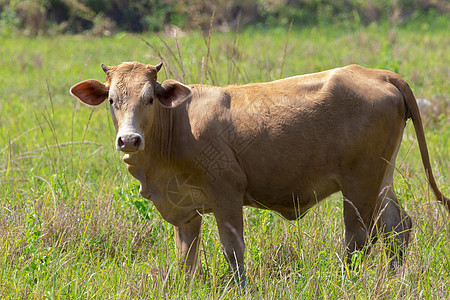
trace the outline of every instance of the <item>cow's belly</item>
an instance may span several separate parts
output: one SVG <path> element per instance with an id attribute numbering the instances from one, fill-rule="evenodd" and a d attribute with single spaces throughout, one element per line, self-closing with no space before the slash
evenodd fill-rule
<path id="1" fill-rule="evenodd" d="M 270 182 L 257 186 L 249 185 L 246 194 L 245 194 L 244 205 L 259 208 L 272 210 L 279 213 L 288 220 L 293 220 L 303 216 L 310 208 L 328 196 L 340 190 L 339 186 L 336 181 L 331 178 L 321 180 L 312 184 L 306 184 L 297 178 L 296 182 L 288 186 L 275 186 Z"/>

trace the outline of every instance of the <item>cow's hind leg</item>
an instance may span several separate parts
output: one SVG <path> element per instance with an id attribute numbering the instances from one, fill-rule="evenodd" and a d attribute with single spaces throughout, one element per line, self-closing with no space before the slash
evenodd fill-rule
<path id="1" fill-rule="evenodd" d="M 410 231 L 412 227 L 412 223 L 410 218 L 400 204 L 394 192 L 393 177 L 395 166 L 395 160 L 398 149 L 397 150 L 387 167 L 384 179 L 383 178 L 382 188 L 377 200 L 377 206 L 375 218 L 379 235 L 381 235 L 385 243 L 385 248 L 390 259 L 390 265 L 391 269 L 403 263 L 404 252 L 409 240 Z"/>
<path id="2" fill-rule="evenodd" d="M 342 190 L 344 198 L 344 213 L 345 235 L 345 242 L 347 253 L 346 263 L 350 265 L 353 254 L 357 251 L 361 251 L 365 253 L 369 251 L 372 244 L 376 239 L 374 227 L 374 216 L 377 200 L 381 185 L 385 167 L 381 164 L 371 163 L 366 161 L 366 163 L 363 162 L 358 168 L 354 168 L 352 174 L 349 174 L 345 179 Z M 370 169 L 369 166 L 378 166 L 378 169 Z"/>
<path id="3" fill-rule="evenodd" d="M 390 265 L 391 269 L 403 263 L 404 256 L 404 252 L 408 243 L 412 223 L 410 218 L 398 202 L 393 190 L 393 186 L 389 185 L 384 187 L 382 192 L 378 198 L 377 203 L 378 208 L 377 227 L 379 235 L 382 236 L 385 244 L 385 248 L 390 259 Z"/>
<path id="4" fill-rule="evenodd" d="M 367 208 L 361 209 L 362 208 L 356 205 L 349 199 L 345 198 L 344 207 L 345 238 L 346 252 L 346 261 L 349 266 L 351 265 L 352 257 L 355 252 L 361 251 L 365 254 L 369 251 L 372 242 L 370 233 L 372 232 L 373 223 L 372 223 L 370 218 L 364 216 L 359 212 L 367 210 Z M 373 212 L 373 209 L 370 210 Z"/>

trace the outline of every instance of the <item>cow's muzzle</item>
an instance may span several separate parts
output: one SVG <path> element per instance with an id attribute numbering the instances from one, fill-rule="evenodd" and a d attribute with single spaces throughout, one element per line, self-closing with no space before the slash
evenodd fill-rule
<path id="1" fill-rule="evenodd" d="M 128 153 L 136 152 L 144 149 L 144 140 L 142 136 L 138 134 L 128 134 L 124 135 L 121 135 L 117 137 L 116 142 L 116 149 L 123 152 Z"/>

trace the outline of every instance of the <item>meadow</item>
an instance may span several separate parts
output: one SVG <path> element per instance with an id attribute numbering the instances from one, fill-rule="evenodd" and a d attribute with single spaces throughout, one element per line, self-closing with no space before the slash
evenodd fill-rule
<path id="1" fill-rule="evenodd" d="M 180 270 L 175 251 L 173 227 L 162 219 L 151 204 L 138 195 L 139 184 L 127 172 L 119 154 L 114 147 L 114 130 L 106 104 L 94 109 L 81 104 L 68 93 L 70 87 L 81 80 L 92 78 L 103 80 L 105 76 L 99 64 L 113 65 L 134 60 L 155 65 L 162 60 L 166 63 L 159 75 L 159 82 L 169 77 L 183 82 L 222 85 L 273 80 L 294 75 L 315 72 L 352 63 L 395 71 L 407 80 L 421 104 L 429 151 L 438 185 L 446 196 L 450 194 L 449 174 L 450 140 L 449 103 L 450 53 L 450 21 L 444 17 L 399 25 L 383 23 L 366 26 L 326 26 L 299 28 L 256 29 L 248 28 L 239 32 L 220 33 L 194 32 L 175 37 L 148 33 L 137 36 L 122 34 L 102 38 L 78 35 L 29 38 L 22 36 L 0 37 L 0 299 L 232 299 L 236 298 L 263 299 L 444 299 L 450 297 L 450 214 L 434 198 L 428 186 L 412 124 L 408 122 L 398 160 L 395 178 L 396 190 L 403 205 L 413 220 L 413 230 L 405 264 L 390 275 L 382 243 L 376 243 L 368 257 L 355 256 L 356 266 L 352 271 L 343 267 L 341 258 L 344 252 L 342 208 L 341 195 L 334 195 L 317 205 L 298 221 L 287 221 L 274 212 L 245 208 L 246 265 L 250 290 L 244 296 L 227 275 L 227 266 L 222 254 L 214 218 L 211 214 L 204 217 L 200 250 L 201 272 L 191 278 Z"/>

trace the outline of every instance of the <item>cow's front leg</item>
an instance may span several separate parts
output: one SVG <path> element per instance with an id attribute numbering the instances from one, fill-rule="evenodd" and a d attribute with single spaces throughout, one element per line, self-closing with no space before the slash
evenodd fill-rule
<path id="1" fill-rule="evenodd" d="M 197 266 L 198 251 L 202 218 L 199 214 L 194 219 L 180 227 L 175 226 L 175 241 L 181 261 L 185 265 L 187 270 L 191 272 L 194 272 Z"/>
<path id="2" fill-rule="evenodd" d="M 205 175 L 207 179 L 205 183 L 205 189 L 208 197 L 209 205 L 213 212 L 217 223 L 220 241 L 222 245 L 225 256 L 237 281 L 244 289 L 246 285 L 245 279 L 244 256 L 245 247 L 243 233 L 243 208 L 244 194 L 247 183 L 247 178 L 241 166 L 235 158 L 235 153 L 229 148 L 227 144 L 220 144 L 220 159 L 213 162 L 201 162 L 210 167 Z"/>
<path id="3" fill-rule="evenodd" d="M 243 221 L 242 207 L 235 210 L 229 210 L 225 208 L 221 208 L 229 213 L 219 213 L 215 212 L 215 217 L 217 222 L 220 240 L 223 247 L 224 253 L 237 282 L 239 282 L 244 289 L 246 284 L 245 279 L 244 257 L 245 247 L 243 235 Z"/>
<path id="4" fill-rule="evenodd" d="M 243 234 L 243 213 L 242 209 L 243 205 L 243 193 L 231 185 L 224 183 L 216 183 L 215 189 L 211 191 L 212 198 L 211 205 L 217 222 L 220 240 L 223 248 L 224 254 L 237 281 L 244 289 L 245 285 L 244 251 L 245 249 Z"/>

